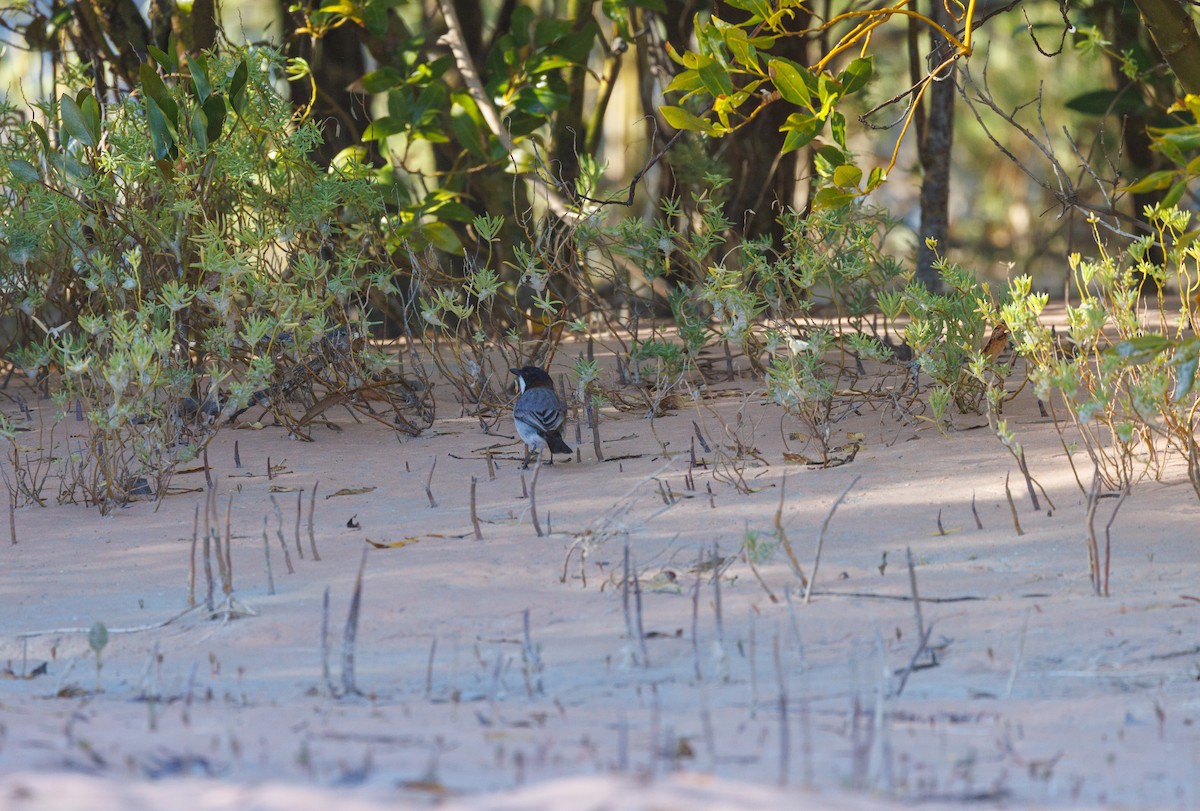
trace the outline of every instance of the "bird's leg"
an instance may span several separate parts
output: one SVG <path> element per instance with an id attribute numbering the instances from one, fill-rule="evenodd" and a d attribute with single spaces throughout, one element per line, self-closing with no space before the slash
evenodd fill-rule
<path id="1" fill-rule="evenodd" d="M 531 448 L 528 446 L 526 446 L 524 459 L 523 463 L 521 467 L 522 470 L 528 470 L 530 461 L 531 452 Z"/>

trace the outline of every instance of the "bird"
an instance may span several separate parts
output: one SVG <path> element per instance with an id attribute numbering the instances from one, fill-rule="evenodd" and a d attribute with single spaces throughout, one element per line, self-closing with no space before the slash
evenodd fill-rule
<path id="1" fill-rule="evenodd" d="M 554 389 L 553 382 L 548 373 L 540 367 L 528 365 L 523 367 L 509 369 L 517 377 L 519 392 L 513 411 L 514 424 L 518 434 L 527 447 L 523 468 L 528 470 L 531 454 L 536 450 L 539 460 L 543 449 L 549 449 L 551 458 L 548 464 L 553 464 L 553 453 L 570 454 L 572 450 L 562 438 L 561 430 L 566 418 L 566 407 Z"/>

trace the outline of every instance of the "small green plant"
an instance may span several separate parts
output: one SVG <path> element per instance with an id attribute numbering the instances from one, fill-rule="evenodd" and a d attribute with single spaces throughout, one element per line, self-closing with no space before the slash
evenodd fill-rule
<path id="1" fill-rule="evenodd" d="M 941 279 L 944 292 L 936 293 L 919 283 L 909 283 L 899 294 L 883 298 L 881 304 L 885 317 L 892 321 L 906 314 L 909 320 L 902 333 L 905 344 L 911 349 L 916 369 L 930 378 L 933 384 L 929 396 L 932 419 L 940 427 L 946 418 L 947 407 L 952 403 L 959 413 L 979 413 L 989 401 L 998 407 L 1004 396 L 1003 382 L 1011 370 L 1001 359 L 1001 353 L 987 345 L 1001 319 L 987 283 L 981 283 L 967 270 L 939 256 L 935 266 Z"/>
<path id="2" fill-rule="evenodd" d="M 107 628 L 103 622 L 97 621 L 91 626 L 88 636 L 89 647 L 95 655 L 96 673 L 96 693 L 101 692 L 102 653 L 109 641 L 109 634 Z"/>
<path id="3" fill-rule="evenodd" d="M 1003 318 L 1013 332 L 1017 350 L 1029 360 L 1036 394 L 1047 404 L 1074 467 L 1072 449 L 1082 447 L 1108 487 L 1123 491 L 1147 474 L 1160 479 L 1172 457 L 1186 459 L 1190 481 L 1200 497 L 1200 449 L 1195 438 L 1200 397 L 1195 386 L 1200 344 L 1193 331 L 1200 322 L 1200 248 L 1189 233 L 1190 215 L 1177 209 L 1152 208 L 1145 212 L 1155 232 L 1132 243 L 1120 254 L 1109 251 L 1094 230 L 1098 254 L 1089 260 L 1076 253 L 1068 259 L 1077 303 L 1066 308 L 1067 330 L 1062 339 L 1039 321 L 1047 297 L 1032 292 L 1029 277 L 1017 278 L 1010 287 L 1011 300 L 1003 309 Z M 1075 471 L 1079 487 L 1087 494 L 1092 476 Z"/>
<path id="4" fill-rule="evenodd" d="M 348 406 L 414 434 L 431 420 L 427 387 L 406 381 L 368 340 L 374 303 L 397 292 L 395 266 L 374 247 L 382 242 L 369 225 L 383 209 L 367 168 L 350 160 L 325 173 L 307 159 L 320 137 L 315 125 L 298 123 L 272 82 L 282 63 L 277 55 L 257 49 L 229 56 L 176 58 L 152 47 L 152 60 L 141 66 L 139 91 L 103 108 L 89 87 L 38 107 L 39 119 L 5 128 L 0 138 L 0 189 L 7 203 L 0 211 L 0 315 L 6 320 L 6 355 L 49 392 L 61 416 L 77 412 L 89 427 L 79 446 L 51 452 L 62 459 L 60 500 L 81 500 L 106 510 L 140 496 L 163 496 L 176 466 L 197 456 L 224 423 L 255 405 L 266 409 L 295 436 L 305 439 L 330 405 Z"/>

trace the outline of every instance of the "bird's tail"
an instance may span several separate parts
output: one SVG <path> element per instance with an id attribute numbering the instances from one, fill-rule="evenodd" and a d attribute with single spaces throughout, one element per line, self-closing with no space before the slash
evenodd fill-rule
<path id="1" fill-rule="evenodd" d="M 569 454 L 573 453 L 572 449 L 568 446 L 562 438 L 560 432 L 554 431 L 546 436 L 548 448 L 553 454 Z"/>

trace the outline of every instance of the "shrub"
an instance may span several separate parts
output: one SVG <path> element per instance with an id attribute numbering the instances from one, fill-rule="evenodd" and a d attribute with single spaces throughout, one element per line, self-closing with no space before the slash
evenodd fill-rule
<path id="1" fill-rule="evenodd" d="M 349 162 L 326 174 L 306 158 L 321 136 L 311 123 L 298 123 L 272 84 L 282 62 L 269 51 L 249 51 L 234 57 L 189 57 L 183 69 L 155 49 L 156 63 L 142 65 L 140 93 L 104 107 L 88 88 L 39 108 L 44 120 L 7 128 L 0 146 L 0 280 L 0 306 L 9 334 L 8 356 L 33 376 L 58 375 L 53 399 L 60 412 L 80 409 L 90 428 L 81 448 L 68 449 L 59 499 L 82 499 L 106 509 L 141 494 L 163 495 L 176 465 L 195 457 L 227 420 L 254 405 L 264 406 L 296 436 L 304 439 L 326 408 L 348 405 L 413 433 L 432 419 L 419 388 L 405 382 L 367 340 L 371 299 L 396 292 L 394 267 L 373 247 L 380 243 L 370 225 L 381 209 L 365 168 Z"/>
<path id="2" fill-rule="evenodd" d="M 1039 397 L 1048 404 L 1069 457 L 1080 443 L 1107 485 L 1123 490 L 1147 474 L 1160 478 L 1172 457 L 1186 459 L 1190 481 L 1200 496 L 1200 449 L 1195 438 L 1200 397 L 1195 385 L 1200 342 L 1194 335 L 1200 316 L 1196 292 L 1200 286 L 1200 250 L 1188 230 L 1190 215 L 1174 208 L 1146 210 L 1155 232 L 1134 242 L 1120 255 L 1107 250 L 1095 231 L 1098 255 L 1090 260 L 1074 253 L 1069 260 L 1073 288 L 1080 302 L 1066 307 L 1067 329 L 1063 340 L 1038 320 L 1048 297 L 1031 292 L 1031 279 L 1022 276 L 1011 285 L 1012 301 L 1003 308 L 1003 317 L 1013 332 L 1019 352 L 1031 362 L 1030 378 Z M 1077 472 L 1080 488 L 1088 492 Z"/>

